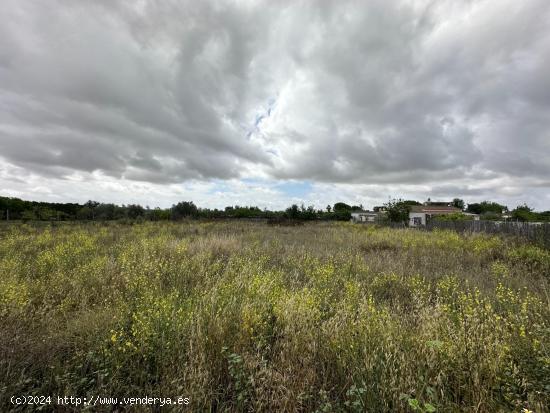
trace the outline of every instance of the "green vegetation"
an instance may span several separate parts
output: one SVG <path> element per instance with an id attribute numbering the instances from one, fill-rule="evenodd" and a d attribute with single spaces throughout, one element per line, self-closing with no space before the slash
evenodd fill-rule
<path id="1" fill-rule="evenodd" d="M 192 201 L 182 201 L 167 209 L 143 207 L 141 205 L 133 204 L 119 206 L 111 203 L 101 203 L 91 200 L 82 205 L 74 203 L 55 203 L 27 201 L 16 198 L 0 197 L 0 220 L 43 221 L 66 221 L 70 220 L 89 221 L 149 221 L 178 220 L 190 218 L 215 219 L 268 219 L 279 220 L 283 219 L 300 220 L 350 221 L 352 212 L 363 211 L 363 205 L 349 205 L 339 201 L 332 206 L 327 204 L 326 210 L 316 210 L 313 205 L 307 206 L 294 204 L 282 211 L 263 210 L 256 206 L 227 206 L 223 210 L 197 207 Z M 387 211 L 387 219 L 391 222 L 408 222 L 409 207 L 422 204 L 414 200 L 394 199 L 383 205 L 373 207 L 374 211 Z M 499 221 L 504 220 L 502 212 L 508 212 L 508 207 L 494 202 L 484 201 L 480 203 L 468 204 L 467 212 L 479 214 L 482 220 L 490 220 Z M 515 208 L 506 219 L 512 219 L 513 221 L 550 222 L 550 211 L 537 212 L 525 204 Z M 465 204 L 462 199 L 455 198 L 450 204 L 462 210 Z M 449 204 L 445 202 L 435 202 L 434 204 Z"/>
<path id="2" fill-rule="evenodd" d="M 458 212 L 459 213 L 451 213 L 442 215 L 434 216 L 433 220 L 434 219 L 438 221 L 469 221 L 474 219 L 471 215 L 466 215 L 462 213 Z"/>
<path id="3" fill-rule="evenodd" d="M 20 220 L 24 222 L 35 221 L 68 221 L 72 220 L 85 221 L 147 221 L 180 220 L 189 218 L 200 219 L 265 219 L 322 220 L 336 220 L 343 221 L 351 219 L 351 212 L 361 210 L 362 206 L 352 206 L 342 203 L 336 203 L 333 208 L 329 206 L 326 211 L 320 210 L 315 210 L 313 206 L 299 206 L 295 204 L 283 211 L 277 211 L 263 210 L 256 206 L 227 206 L 224 210 L 203 208 L 199 208 L 191 201 L 182 201 L 167 209 L 143 207 L 141 205 L 133 204 L 119 206 L 111 203 L 101 203 L 91 200 L 82 205 L 70 203 L 54 203 L 26 201 L 16 198 L 0 197 L 0 220 Z"/>
<path id="4" fill-rule="evenodd" d="M 185 222 L 126 225 L 108 223 L 0 226 L 0 411 L 10 411 L 10 395 L 189 396 L 188 411 L 389 412 L 520 411 L 525 407 L 538 413 L 550 411 L 550 311 L 549 307 L 550 251 L 483 234 L 463 236 L 447 231 L 425 232 L 338 223 L 310 223 L 299 227 L 273 226 L 252 222 Z"/>
<path id="5" fill-rule="evenodd" d="M 391 222 L 407 222 L 409 218 L 409 213 L 411 209 L 411 206 L 420 205 L 420 203 L 414 200 L 410 200 L 394 199 L 385 204 L 388 220 Z"/>
<path id="6" fill-rule="evenodd" d="M 550 222 L 550 211 L 541 212 L 537 212 L 533 211 L 533 209 L 528 206 L 524 204 L 517 207 L 511 212 L 512 218 L 513 220 L 526 222 L 533 221 Z"/>
<path id="7" fill-rule="evenodd" d="M 453 206 L 461 210 L 464 210 L 465 206 L 465 201 L 459 198 L 454 198 L 452 202 L 452 206 Z"/>
<path id="8" fill-rule="evenodd" d="M 479 203 L 472 203 L 468 204 L 467 212 L 483 215 L 481 214 L 489 213 L 498 214 L 498 216 L 509 209 L 504 205 L 499 204 L 495 202 L 485 201 Z"/>

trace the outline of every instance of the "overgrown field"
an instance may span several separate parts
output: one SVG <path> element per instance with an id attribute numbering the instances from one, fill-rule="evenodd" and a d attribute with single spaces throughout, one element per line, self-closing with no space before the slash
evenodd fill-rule
<path id="1" fill-rule="evenodd" d="M 235 222 L 189 223 L 74 225 L 38 228 L 27 225 L 3 226 L 0 233 L 0 411 L 17 410 L 9 401 L 12 395 L 36 395 L 189 397 L 191 405 L 174 411 L 431 412 L 473 411 L 478 412 L 519 411 L 549 412 L 550 400 L 550 252 L 534 246 L 486 235 L 463 236 L 450 232 L 426 232 L 343 224 L 311 224 L 295 227 L 278 227 L 257 223 Z M 45 406 L 45 410 L 71 411 L 71 407 Z M 149 411 L 150 407 L 132 407 L 130 411 Z M 113 411 L 111 405 L 90 411 Z"/>

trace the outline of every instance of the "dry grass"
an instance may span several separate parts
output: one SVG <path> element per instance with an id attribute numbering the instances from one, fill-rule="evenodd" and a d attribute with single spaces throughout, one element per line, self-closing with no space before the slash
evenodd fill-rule
<path id="1" fill-rule="evenodd" d="M 334 223 L 309 224 L 297 227 L 233 222 L 133 225 L 77 225 L 35 228 L 27 225 L 1 228 L 0 246 L 0 411 L 11 411 L 10 395 L 189 396 L 192 411 L 302 411 L 306 412 L 419 411 L 519 411 L 523 408 L 544 413 L 550 404 L 550 315 L 549 300 L 550 252 L 536 247 L 484 235 L 462 236 L 449 232 L 423 232 Z"/>

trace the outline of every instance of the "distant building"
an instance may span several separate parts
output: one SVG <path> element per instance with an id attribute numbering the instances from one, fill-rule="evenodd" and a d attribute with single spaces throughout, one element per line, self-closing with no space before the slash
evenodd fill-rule
<path id="1" fill-rule="evenodd" d="M 383 218 L 384 214 L 384 212 L 380 211 L 381 212 L 369 211 L 356 211 L 351 213 L 351 218 L 352 222 L 369 222 L 373 223 L 378 221 Z"/>
<path id="2" fill-rule="evenodd" d="M 435 203 L 427 202 L 423 205 L 417 205 L 411 206 L 409 214 L 409 226 L 412 227 L 425 226 L 433 216 L 442 215 L 457 213 L 462 213 L 462 210 L 453 206 L 452 207 L 452 203 L 447 203 L 439 202 Z"/>

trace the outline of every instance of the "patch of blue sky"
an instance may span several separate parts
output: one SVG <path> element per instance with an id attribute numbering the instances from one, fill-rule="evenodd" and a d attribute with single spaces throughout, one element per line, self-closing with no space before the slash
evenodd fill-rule
<path id="1" fill-rule="evenodd" d="M 260 186 L 269 187 L 277 191 L 290 198 L 304 198 L 312 191 L 313 187 L 312 183 L 308 181 L 278 181 L 250 178 L 242 178 L 240 181 L 252 187 L 256 187 Z"/>
<path id="2" fill-rule="evenodd" d="M 208 195 L 219 193 L 224 193 L 231 192 L 232 190 L 227 183 L 221 180 L 214 180 L 210 182 L 214 185 L 208 188 L 207 193 Z"/>
<path id="3" fill-rule="evenodd" d="M 275 185 L 275 188 L 280 191 L 284 194 L 289 197 L 296 198 L 305 198 L 312 190 L 312 186 L 311 182 L 307 181 L 286 181 Z"/>
<path id="4" fill-rule="evenodd" d="M 274 109 L 276 105 L 277 101 L 276 97 L 270 97 L 267 102 L 267 108 L 263 107 L 258 110 L 255 116 L 253 123 L 254 124 L 247 128 L 246 127 L 247 131 L 246 135 L 249 140 L 252 134 L 260 132 L 260 125 L 263 120 L 271 116 L 271 114 Z"/>
<path id="5" fill-rule="evenodd" d="M 241 178 L 240 181 L 241 182 L 251 186 L 268 186 L 270 185 L 270 181 L 267 181 L 263 179 L 251 178 Z"/>

